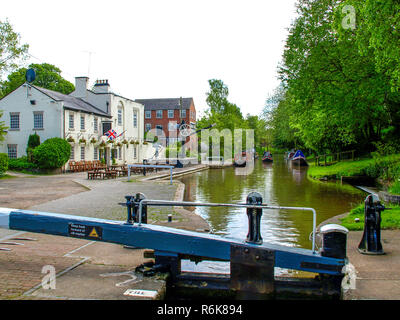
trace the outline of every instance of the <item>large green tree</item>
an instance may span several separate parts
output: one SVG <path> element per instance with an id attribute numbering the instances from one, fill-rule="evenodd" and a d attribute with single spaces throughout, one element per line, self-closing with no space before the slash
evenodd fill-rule
<path id="1" fill-rule="evenodd" d="M 59 92 L 64 94 L 68 94 L 74 91 L 75 88 L 73 84 L 65 79 L 61 75 L 61 70 L 57 67 L 53 65 L 46 63 L 40 64 L 30 64 L 28 68 L 30 68 L 35 69 L 36 77 L 32 84 L 37 86 Z M 25 82 L 25 75 L 27 68 L 21 68 L 8 75 L 7 80 L 1 83 L 1 90 L 4 96 L 17 88 Z"/>
<path id="2" fill-rule="evenodd" d="M 14 31 L 11 25 L 8 20 L 4 21 L 0 21 L 0 80 L 4 73 L 12 71 L 18 67 L 18 61 L 22 58 L 24 58 L 29 48 L 28 44 L 20 44 L 20 35 Z"/>
<path id="3" fill-rule="evenodd" d="M 388 111 L 388 95 L 391 90 L 390 79 L 383 73 L 376 69 L 376 63 L 372 50 L 367 48 L 365 53 L 361 54 L 353 36 L 342 37 L 340 29 L 344 25 L 336 23 L 345 19 L 347 13 L 343 11 L 343 0 L 299 0 L 297 6 L 299 15 L 290 29 L 279 71 L 283 85 L 287 90 L 284 103 L 280 103 L 281 110 L 275 114 L 281 116 L 287 115 L 289 119 L 288 125 L 296 137 L 303 142 L 305 147 L 310 148 L 318 152 L 336 151 L 353 148 L 369 152 L 373 147 L 373 143 L 382 139 L 382 135 L 391 125 L 391 115 Z M 345 29 L 353 35 L 358 29 Z"/>

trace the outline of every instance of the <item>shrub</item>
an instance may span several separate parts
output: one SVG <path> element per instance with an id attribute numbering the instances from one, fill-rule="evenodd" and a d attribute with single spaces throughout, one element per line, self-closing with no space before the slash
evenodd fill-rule
<path id="1" fill-rule="evenodd" d="M 9 159 L 9 169 L 18 170 L 18 171 L 23 170 L 28 170 L 35 169 L 38 167 L 33 163 L 29 162 L 28 158 L 26 157 L 20 157 L 22 158 L 14 159 Z"/>
<path id="2" fill-rule="evenodd" d="M 33 149 L 40 145 L 40 136 L 35 133 L 35 134 L 30 135 L 28 139 L 28 148 L 32 148 Z"/>
<path id="3" fill-rule="evenodd" d="M 38 146 L 40 145 L 40 136 L 35 133 L 29 136 L 28 141 L 26 152 L 28 160 L 28 161 L 33 163 L 34 162 L 33 153 L 34 149 Z"/>
<path id="4" fill-rule="evenodd" d="M 36 164 L 42 169 L 54 169 L 62 167 L 70 158 L 71 147 L 69 143 L 65 140 L 60 138 L 50 138 L 43 143 L 35 149 L 33 154 Z"/>
<path id="5" fill-rule="evenodd" d="M 6 171 L 7 171 L 9 166 L 9 162 L 8 155 L 4 153 L 0 153 L 0 176 L 4 175 Z"/>

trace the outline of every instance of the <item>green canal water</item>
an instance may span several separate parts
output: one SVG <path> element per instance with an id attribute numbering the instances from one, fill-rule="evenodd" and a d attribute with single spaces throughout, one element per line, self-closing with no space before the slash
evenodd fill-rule
<path id="1" fill-rule="evenodd" d="M 185 201 L 221 203 L 245 203 L 247 195 L 254 191 L 259 192 L 263 197 L 263 203 L 274 206 L 305 207 L 310 207 L 315 209 L 317 213 L 317 225 L 329 218 L 347 212 L 362 201 L 365 197 L 365 193 L 349 185 L 339 183 L 310 181 L 307 177 L 307 167 L 293 166 L 284 159 L 283 155 L 274 155 L 274 162 L 270 164 L 263 163 L 260 159 L 256 160 L 253 172 L 248 175 L 235 175 L 236 168 L 230 167 L 223 169 L 210 169 L 179 178 L 185 185 Z M 312 245 L 309 237 L 313 227 L 312 211 L 269 210 L 263 209 L 261 231 L 264 242 L 311 249 Z M 198 207 L 189 209 L 195 212 L 207 220 L 215 234 L 245 240 L 248 230 L 248 222 L 245 208 L 218 208 Z"/>

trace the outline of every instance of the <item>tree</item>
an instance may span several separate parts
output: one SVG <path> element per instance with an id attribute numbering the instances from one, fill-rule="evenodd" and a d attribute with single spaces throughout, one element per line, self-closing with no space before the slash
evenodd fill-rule
<path id="1" fill-rule="evenodd" d="M 391 115 L 388 111 L 387 97 L 390 90 L 390 81 L 386 75 L 376 70 L 375 60 L 370 50 L 362 56 L 352 36 L 342 37 L 338 28 L 337 21 L 338 13 L 343 20 L 341 0 L 299 0 L 297 7 L 299 16 L 290 28 L 282 63 L 279 69 L 280 77 L 287 91 L 285 112 L 289 119 L 289 127 L 294 130 L 294 134 L 307 147 L 319 152 L 325 152 L 356 148 L 361 151 L 372 151 L 374 142 L 379 141 L 382 137 L 382 133 L 391 126 Z M 349 29 L 348 33 L 355 32 Z"/>
<path id="2" fill-rule="evenodd" d="M 5 138 L 4 138 L 7 133 L 7 131 L 8 127 L 5 126 L 5 122 L 4 121 L 0 121 L 0 145 L 2 141 L 4 141 Z M 3 111 L 1 109 L 0 112 L 0 120 L 2 116 L 3 115 Z"/>
<path id="3" fill-rule="evenodd" d="M 7 19 L 5 22 L 0 21 L 0 80 L 5 72 L 11 71 L 18 67 L 17 62 L 19 59 L 24 58 L 28 50 L 29 46 L 26 44 L 20 44 L 20 35 L 14 31 Z"/>
<path id="4" fill-rule="evenodd" d="M 74 91 L 75 89 L 74 85 L 65 79 L 61 75 L 61 70 L 57 67 L 53 65 L 46 63 L 41 64 L 31 64 L 28 68 L 33 68 L 36 72 L 36 77 L 32 84 L 47 89 L 59 92 L 64 94 L 68 94 Z M 8 76 L 7 81 L 4 81 L 1 85 L 1 90 L 4 96 L 17 88 L 25 82 L 25 75 L 27 68 L 21 68 L 16 71 L 12 73 Z"/>

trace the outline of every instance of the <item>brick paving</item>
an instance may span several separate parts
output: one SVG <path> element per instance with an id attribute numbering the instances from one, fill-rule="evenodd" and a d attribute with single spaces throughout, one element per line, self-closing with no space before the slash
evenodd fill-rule
<path id="1" fill-rule="evenodd" d="M 0 180 L 0 207 L 6 207 L 85 216 L 122 221 L 126 219 L 126 208 L 117 203 L 125 201 L 124 195 L 133 195 L 138 192 L 144 193 L 148 198 L 168 200 L 174 200 L 178 194 L 182 195 L 182 183 L 176 182 L 172 185 L 167 181 L 140 182 L 138 176 L 129 183 L 126 177 L 110 180 L 87 180 L 86 172 L 53 176 L 34 176 L 22 175 L 16 178 Z M 10 245 L 0 244 L 0 248 L 8 248 L 12 251 L 0 251 L 0 299 L 44 299 L 40 296 L 22 295 L 27 291 L 41 284 L 43 278 L 42 269 L 46 264 L 54 266 L 57 274 L 62 271 L 82 261 L 82 257 L 78 254 L 64 256 L 69 252 L 91 243 L 87 240 L 41 234 L 25 233 L 9 230 L 0 229 L 0 241 L 11 241 L 21 243 L 25 245 Z M 100 266 L 105 263 L 110 267 L 121 268 L 121 266 L 132 268 L 131 264 L 125 262 L 135 260 L 131 258 L 136 254 L 136 266 L 143 257 L 137 255 L 141 252 L 133 253 L 116 245 L 98 243 L 87 247 L 90 255 L 90 259 L 73 271 L 82 269 L 86 265 Z M 167 215 L 173 210 L 163 207 L 154 207 L 149 210 L 149 223 L 161 224 L 195 230 L 204 230 L 209 226 L 200 217 L 179 209 L 175 211 L 172 223 L 167 223 Z M 21 237 L 33 238 L 37 241 L 11 240 L 12 235 L 17 234 Z M 92 281 L 96 274 L 80 280 L 85 281 Z M 68 274 L 74 274 L 71 270 Z"/>

